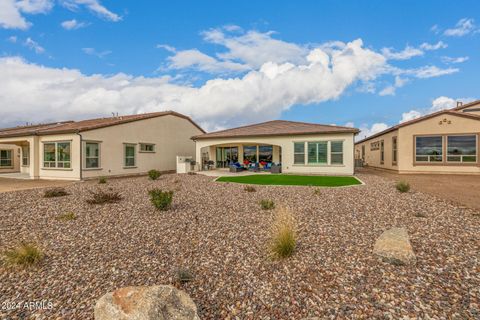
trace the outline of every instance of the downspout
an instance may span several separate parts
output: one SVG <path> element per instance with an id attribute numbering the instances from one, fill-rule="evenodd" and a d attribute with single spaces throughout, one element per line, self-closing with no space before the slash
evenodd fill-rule
<path id="1" fill-rule="evenodd" d="M 83 138 L 81 134 L 77 130 L 76 134 L 80 137 L 80 166 L 79 170 L 80 174 L 80 180 L 83 180 L 83 146 Z"/>

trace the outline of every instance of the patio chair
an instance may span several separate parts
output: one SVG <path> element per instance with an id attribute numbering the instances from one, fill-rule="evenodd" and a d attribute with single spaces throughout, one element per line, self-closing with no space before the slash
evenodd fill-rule
<path id="1" fill-rule="evenodd" d="M 238 162 L 236 163 L 234 163 L 229 166 L 229 171 L 233 173 L 235 173 L 243 171 L 244 169 Z"/>
<path id="2" fill-rule="evenodd" d="M 272 163 L 270 162 L 266 163 L 263 167 L 263 170 L 266 171 L 270 171 L 272 167 Z"/>
<path id="3" fill-rule="evenodd" d="M 281 171 L 281 164 L 273 164 L 271 167 L 271 173 L 281 173 L 282 169 Z"/>
<path id="4" fill-rule="evenodd" d="M 248 169 L 249 171 L 258 172 L 259 170 L 259 163 L 255 162 L 256 163 L 250 163 Z"/>

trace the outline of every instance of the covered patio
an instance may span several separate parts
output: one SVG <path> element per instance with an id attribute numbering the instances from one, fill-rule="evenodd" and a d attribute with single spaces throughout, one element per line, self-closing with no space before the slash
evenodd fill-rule
<path id="1" fill-rule="evenodd" d="M 9 149 L 13 151 L 8 154 L 10 158 L 7 163 L 12 163 L 9 170 L 3 170 L 0 165 L 0 177 L 20 179 L 35 179 L 38 175 L 38 165 L 36 165 L 36 160 L 31 158 L 35 155 L 34 149 L 36 137 L 23 137 L 20 139 L 0 139 L 0 145 L 4 146 L 4 149 Z"/>

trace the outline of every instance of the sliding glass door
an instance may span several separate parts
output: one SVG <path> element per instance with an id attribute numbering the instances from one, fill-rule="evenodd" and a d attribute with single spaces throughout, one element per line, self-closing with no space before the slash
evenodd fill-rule
<path id="1" fill-rule="evenodd" d="M 227 168 L 231 162 L 232 163 L 238 162 L 238 147 L 217 147 L 216 150 L 216 167 L 219 168 Z"/>

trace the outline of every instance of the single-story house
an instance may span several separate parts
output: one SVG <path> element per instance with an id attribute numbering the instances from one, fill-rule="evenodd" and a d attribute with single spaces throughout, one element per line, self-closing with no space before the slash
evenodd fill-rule
<path id="1" fill-rule="evenodd" d="M 171 111 L 160 112 L 102 118 L 79 121 L 71 121 L 15 127 L 0 130 L 0 145 L 10 147 L 13 152 L 1 152 L 2 158 L 1 165 L 18 172 L 32 179 L 55 179 L 78 180 L 104 176 L 118 176 L 132 174 L 142 174 L 152 169 L 163 171 L 173 171 L 176 167 L 176 155 L 195 156 L 195 144 L 190 138 L 194 135 L 205 133 L 200 127 L 187 116 Z M 15 152 L 20 149 L 19 166 L 15 167 Z"/>
<path id="2" fill-rule="evenodd" d="M 277 120 L 197 135 L 192 137 L 196 144 L 196 157 L 202 170 L 208 165 L 218 168 L 224 168 L 234 164 L 266 164 L 273 163 L 281 166 L 282 172 L 287 173 L 345 175 L 352 175 L 354 171 L 354 136 L 360 131 L 356 128 L 288 121 Z"/>
<path id="3" fill-rule="evenodd" d="M 355 157 L 363 162 L 367 166 L 395 171 L 399 173 L 435 173 L 458 174 L 480 174 L 480 161 L 478 152 L 480 148 L 480 100 L 466 104 L 458 103 L 456 108 L 440 111 L 409 121 L 397 125 L 359 141 L 355 145 Z"/>
<path id="4" fill-rule="evenodd" d="M 12 145 L 4 144 L 0 144 L 0 173 L 12 173 L 20 171 L 20 148 L 16 146 Z"/>

